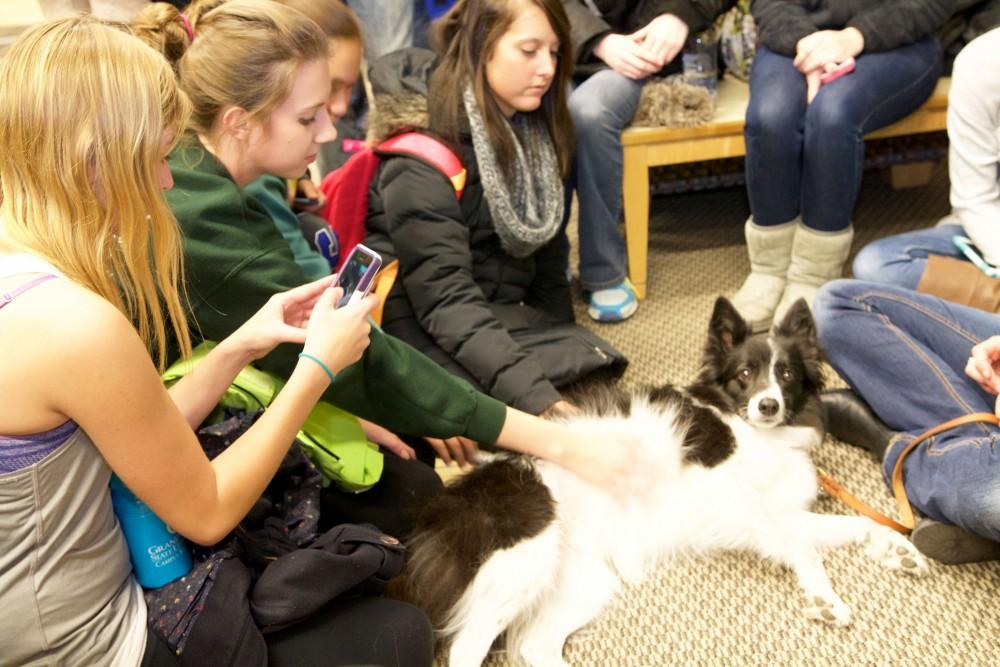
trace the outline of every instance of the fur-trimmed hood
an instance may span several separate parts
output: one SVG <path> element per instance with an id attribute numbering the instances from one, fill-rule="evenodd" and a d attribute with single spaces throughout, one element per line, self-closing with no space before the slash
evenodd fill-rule
<path id="1" fill-rule="evenodd" d="M 376 144 L 404 131 L 427 129 L 429 123 L 428 104 L 426 96 L 415 93 L 400 92 L 402 93 L 376 95 L 370 108 L 369 125 L 366 139 L 371 143 Z"/>
<path id="2" fill-rule="evenodd" d="M 437 64 L 437 56 L 427 49 L 409 48 L 391 53 L 377 60 L 369 67 L 372 100 L 367 138 L 370 142 L 377 143 L 403 131 L 427 128 L 429 124 L 427 96 L 430 76 Z"/>

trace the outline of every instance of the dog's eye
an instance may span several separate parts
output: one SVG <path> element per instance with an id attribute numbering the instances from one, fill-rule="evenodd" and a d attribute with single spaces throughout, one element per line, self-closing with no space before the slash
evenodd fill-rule
<path id="1" fill-rule="evenodd" d="M 742 368 L 738 373 L 738 378 L 742 381 L 747 381 L 751 379 L 752 375 L 752 371 L 748 368 Z"/>
<path id="2" fill-rule="evenodd" d="M 794 380 L 794 375 L 791 371 L 787 369 L 783 369 L 780 373 L 780 377 L 781 381 L 786 382 L 790 382 Z"/>

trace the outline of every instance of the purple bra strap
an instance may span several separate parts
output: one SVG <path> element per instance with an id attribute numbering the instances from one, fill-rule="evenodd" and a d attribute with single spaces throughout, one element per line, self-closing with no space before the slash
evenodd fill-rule
<path id="1" fill-rule="evenodd" d="M 11 302 L 14 298 L 38 285 L 47 281 L 59 277 L 55 275 L 47 274 L 34 279 L 23 285 L 11 291 L 0 294 L 0 308 L 2 308 Z"/>

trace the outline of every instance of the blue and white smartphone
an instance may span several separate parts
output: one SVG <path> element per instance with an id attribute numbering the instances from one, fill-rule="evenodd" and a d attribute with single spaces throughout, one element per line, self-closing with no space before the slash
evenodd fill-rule
<path id="1" fill-rule="evenodd" d="M 382 264 L 382 260 L 379 254 L 363 245 L 359 244 L 353 248 L 342 266 L 335 279 L 334 286 L 339 286 L 343 288 L 343 294 L 337 307 L 340 307 L 361 299 L 369 292 L 373 285 L 375 276 Z"/>
<path id="2" fill-rule="evenodd" d="M 1000 269 L 988 263 L 981 255 L 976 247 L 968 237 L 957 235 L 952 238 L 953 242 L 965 256 L 970 261 L 985 274 L 992 278 L 1000 278 Z"/>

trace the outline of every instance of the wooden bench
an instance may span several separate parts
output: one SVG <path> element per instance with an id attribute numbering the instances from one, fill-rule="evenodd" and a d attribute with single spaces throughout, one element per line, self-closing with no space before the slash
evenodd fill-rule
<path id="1" fill-rule="evenodd" d="M 727 76 L 718 84 L 715 116 L 709 124 L 692 128 L 628 128 L 622 134 L 624 153 L 623 203 L 629 276 L 639 299 L 645 298 L 647 283 L 647 260 L 650 193 L 649 172 L 650 167 L 697 162 L 745 155 L 743 128 L 749 93 L 748 84 Z M 942 78 L 930 98 L 918 109 L 904 119 L 870 134 L 865 138 L 881 138 L 939 131 L 946 128 L 947 101 L 950 78 Z"/>

